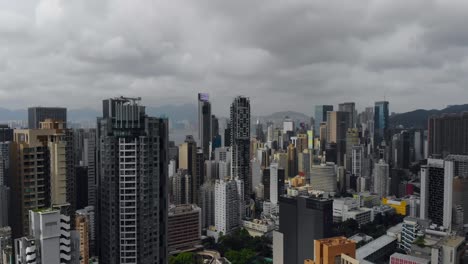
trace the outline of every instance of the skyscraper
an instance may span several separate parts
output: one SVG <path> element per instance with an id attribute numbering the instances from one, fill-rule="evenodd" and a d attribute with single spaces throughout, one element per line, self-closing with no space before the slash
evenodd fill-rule
<path id="1" fill-rule="evenodd" d="M 239 196 L 239 192 L 238 187 L 236 180 L 231 179 L 229 180 L 217 180 L 215 184 L 214 190 L 215 196 L 215 226 L 218 232 L 222 232 L 224 235 L 229 234 L 240 226 L 240 214 L 241 216 L 240 208 L 241 200 Z"/>
<path id="2" fill-rule="evenodd" d="M 238 177 L 239 179 L 244 181 L 245 192 L 243 189 L 244 197 L 244 201 L 249 201 L 250 197 L 251 184 L 250 171 L 250 123 L 250 99 L 239 95 L 238 97 L 236 97 L 231 105 L 230 112 L 231 136 L 231 152 L 232 150 L 231 176 L 234 178 Z"/>
<path id="3" fill-rule="evenodd" d="M 98 128 L 99 200 L 99 243 L 100 255 L 99 262 L 104 264 L 117 263 L 137 263 L 142 264 L 167 263 L 167 225 L 168 203 L 167 197 L 168 175 L 168 119 L 150 117 L 145 114 L 145 107 L 138 104 L 139 98 L 132 98 L 120 97 L 103 100 L 103 117 L 98 118 Z"/>
<path id="4" fill-rule="evenodd" d="M 450 228 L 452 223 L 452 214 L 453 198 L 452 194 L 453 190 L 453 182 L 455 169 L 454 165 L 454 161 L 438 159 L 427 159 L 427 165 L 421 167 L 421 208 L 420 215 L 422 219 L 428 219 L 438 225 Z"/>
<path id="5" fill-rule="evenodd" d="M 280 211 L 280 220 L 279 229 L 280 237 L 279 241 L 280 248 L 277 249 L 274 241 L 274 251 L 281 250 L 284 258 L 280 263 L 303 264 L 306 259 L 314 259 L 314 252 L 313 248 L 314 240 L 331 237 L 331 232 L 333 221 L 333 200 L 307 197 L 301 196 L 295 197 L 281 196 L 279 200 Z M 276 236 L 274 233 L 274 240 Z"/>
<path id="6" fill-rule="evenodd" d="M 429 155 L 441 155 L 442 158 L 450 154 L 468 155 L 468 112 L 457 114 L 444 114 L 440 116 L 433 116 L 429 118 L 428 127 Z"/>
<path id="7" fill-rule="evenodd" d="M 374 113 L 374 148 L 376 148 L 381 145 L 382 141 L 388 142 L 390 138 L 389 131 L 388 132 L 389 126 L 389 102 L 387 101 L 382 101 L 378 102 L 375 102 Z"/>
<path id="8" fill-rule="evenodd" d="M 389 165 L 383 160 L 379 160 L 379 162 L 375 164 L 373 180 L 373 187 L 374 193 L 378 194 L 381 198 L 384 197 L 388 196 L 389 192 L 390 185 L 389 170 Z"/>
<path id="9" fill-rule="evenodd" d="M 200 180 L 197 165 L 198 165 L 197 158 L 197 146 L 195 141 L 191 135 L 187 135 L 184 143 L 180 145 L 179 150 L 179 169 L 184 169 L 191 179 L 191 188 L 189 192 L 192 196 L 188 201 L 195 204 L 199 197 L 195 197 L 198 193 L 198 189 L 200 185 Z"/>
<path id="10" fill-rule="evenodd" d="M 315 107 L 315 119 L 314 126 L 315 134 L 319 133 L 320 131 L 320 124 L 327 121 L 327 112 L 332 111 L 333 111 L 333 105 L 318 105 L 316 106 Z"/>
<path id="11" fill-rule="evenodd" d="M 39 129 L 40 125 L 39 127 L 40 122 L 42 122 L 47 119 L 51 119 L 63 122 L 66 127 L 67 119 L 67 110 L 66 108 L 56 107 L 31 107 L 29 108 L 28 109 L 28 128 L 31 129 Z"/>
<path id="12" fill-rule="evenodd" d="M 356 126 L 356 114 L 355 103 L 353 102 L 347 102 L 339 104 L 339 108 L 338 111 L 345 112 L 349 113 L 348 114 L 348 119 L 350 123 L 350 128 L 355 128 Z"/>
<path id="13" fill-rule="evenodd" d="M 199 130 L 199 135 L 200 145 L 203 151 L 206 160 L 208 159 L 210 150 L 210 143 L 212 140 L 212 127 L 211 120 L 212 122 L 211 108 L 211 104 L 209 101 L 209 95 L 205 93 L 198 93 L 198 116 L 199 124 L 198 122 Z"/>
<path id="14" fill-rule="evenodd" d="M 344 165 L 344 157 L 346 153 L 346 134 L 350 125 L 348 112 L 332 111 L 327 113 L 327 136 L 326 140 L 328 144 L 334 143 L 336 144 L 337 158 L 336 156 L 337 165 L 342 166 Z"/>
<path id="15" fill-rule="evenodd" d="M 47 119 L 40 123 L 42 129 L 24 129 L 15 130 L 14 137 L 13 147 L 15 155 L 12 159 L 11 174 L 12 172 L 12 192 L 16 194 L 12 196 L 12 204 L 15 209 L 12 216 L 13 222 L 13 233 L 15 238 L 28 234 L 29 220 L 29 216 L 28 211 L 55 205 L 63 205 L 67 204 L 68 210 L 68 215 L 72 215 L 75 210 L 75 178 L 73 150 L 73 144 L 70 132 L 64 128 L 64 122 Z"/>

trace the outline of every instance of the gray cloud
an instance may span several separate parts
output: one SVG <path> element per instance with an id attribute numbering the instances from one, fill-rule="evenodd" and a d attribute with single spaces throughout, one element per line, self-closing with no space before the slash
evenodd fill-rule
<path id="1" fill-rule="evenodd" d="M 448 104 L 467 103 L 468 37 L 465 26 L 468 15 L 468 3 L 464 0 L 401 0 L 327 1 L 303 0 L 281 1 L 229 1 L 207 0 L 194 1 L 132 0 L 83 0 L 79 1 L 49 0 L 14 1 L 0 0 L 0 106 L 12 108 L 23 108 L 30 105 L 63 105 L 72 108 L 90 107 L 98 109 L 101 100 L 109 96 L 124 95 L 142 96 L 146 105 L 177 104 L 194 102 L 198 91 L 210 92 L 215 112 L 226 116 L 229 103 L 235 95 L 241 94 L 251 97 L 254 112 L 261 114 L 282 110 L 294 110 L 312 114 L 314 104 L 336 104 L 343 101 L 356 101 L 360 110 L 385 96 L 391 103 L 391 110 L 399 112 L 419 108 L 439 108 Z"/>

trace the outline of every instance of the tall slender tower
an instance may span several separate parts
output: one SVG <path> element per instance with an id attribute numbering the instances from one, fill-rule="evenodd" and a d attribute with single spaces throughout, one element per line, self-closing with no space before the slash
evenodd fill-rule
<path id="1" fill-rule="evenodd" d="M 232 158 L 231 175 L 234 178 L 238 177 L 239 179 L 244 181 L 244 190 L 243 192 L 245 201 L 249 201 L 250 197 L 251 184 L 250 171 L 250 118 L 250 101 L 248 97 L 239 96 L 234 99 L 230 109 L 231 139 Z"/>
<path id="2" fill-rule="evenodd" d="M 209 101 L 209 95 L 205 93 L 198 93 L 198 116 L 199 124 L 198 122 L 199 130 L 199 135 L 200 145 L 203 151 L 205 159 L 208 159 L 209 155 L 210 147 L 210 143 L 212 140 L 212 132 L 211 123 L 212 119 L 211 110 L 211 104 Z"/>
<path id="3" fill-rule="evenodd" d="M 115 263 L 163 264 L 167 263 L 168 175 L 168 120 L 146 116 L 144 106 L 139 105 L 140 98 L 131 98 L 119 97 L 103 101 L 103 117 L 98 118 L 97 130 L 98 146 L 98 206 L 100 263 L 108 264 Z"/>
<path id="4" fill-rule="evenodd" d="M 386 141 L 387 145 L 390 138 L 389 133 L 389 102 L 387 101 L 381 101 L 379 102 L 375 102 L 374 115 L 374 146 L 375 148 L 381 145 L 382 141 Z"/>

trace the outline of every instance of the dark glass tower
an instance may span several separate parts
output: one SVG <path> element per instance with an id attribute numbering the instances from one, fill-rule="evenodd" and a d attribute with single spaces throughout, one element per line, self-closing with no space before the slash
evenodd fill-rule
<path id="1" fill-rule="evenodd" d="M 375 103 L 374 114 L 374 147 L 379 147 L 384 140 L 388 145 L 389 143 L 389 102 L 387 101 L 381 101 Z"/>
<path id="2" fill-rule="evenodd" d="M 63 121 L 66 126 L 67 120 L 67 110 L 66 108 L 56 107 L 32 107 L 28 108 L 28 128 L 31 129 L 39 129 L 39 124 L 44 121 L 49 118 L 52 119 L 59 121 Z"/>
<path id="3" fill-rule="evenodd" d="M 198 122 L 199 129 L 199 135 L 200 145 L 203 151 L 205 159 L 208 159 L 210 150 L 209 146 L 212 139 L 212 129 L 211 124 L 212 120 L 211 109 L 211 103 L 209 102 L 209 98 L 208 94 L 202 93 L 198 93 L 198 115 L 199 123 Z"/>
<path id="4" fill-rule="evenodd" d="M 244 181 L 244 200 L 249 202 L 251 186 L 250 167 L 250 103 L 249 98 L 239 96 L 236 97 L 231 105 L 230 114 L 231 134 L 230 132 L 232 155 L 231 175 L 233 178 L 237 177 Z"/>
<path id="5" fill-rule="evenodd" d="M 320 124 L 327 121 L 327 112 L 332 111 L 333 111 L 333 105 L 318 105 L 316 106 L 315 107 L 315 113 L 314 128 L 315 134 L 319 135 L 318 134 L 320 131 Z"/>
<path id="6" fill-rule="evenodd" d="M 98 119 L 97 137 L 98 141 L 98 210 L 100 263 L 108 264 L 115 263 L 137 263 L 142 264 L 167 263 L 167 239 L 168 195 L 167 191 L 168 181 L 168 119 L 150 117 L 145 114 L 145 107 L 138 104 L 139 98 L 127 98 L 121 97 L 103 100 L 103 117 Z"/>

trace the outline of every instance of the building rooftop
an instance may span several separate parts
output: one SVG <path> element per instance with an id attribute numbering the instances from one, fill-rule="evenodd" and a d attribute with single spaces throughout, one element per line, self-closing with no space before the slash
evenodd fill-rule
<path id="1" fill-rule="evenodd" d="M 355 244 L 356 242 L 347 238 L 342 236 L 343 237 L 335 237 L 323 239 L 315 240 L 321 243 L 322 245 L 331 246 L 335 246 L 349 244 Z"/>
<path id="2" fill-rule="evenodd" d="M 397 238 L 391 236 L 385 235 L 382 236 L 363 246 L 356 251 L 356 258 L 360 261 L 364 260 L 366 258 L 378 250 L 394 242 Z"/>
<path id="3" fill-rule="evenodd" d="M 395 257 L 406 260 L 413 261 L 416 263 L 425 264 L 431 263 L 430 262 L 430 261 L 426 259 L 413 256 L 409 255 L 407 255 L 399 253 L 395 253 L 391 255 L 391 257 Z"/>

